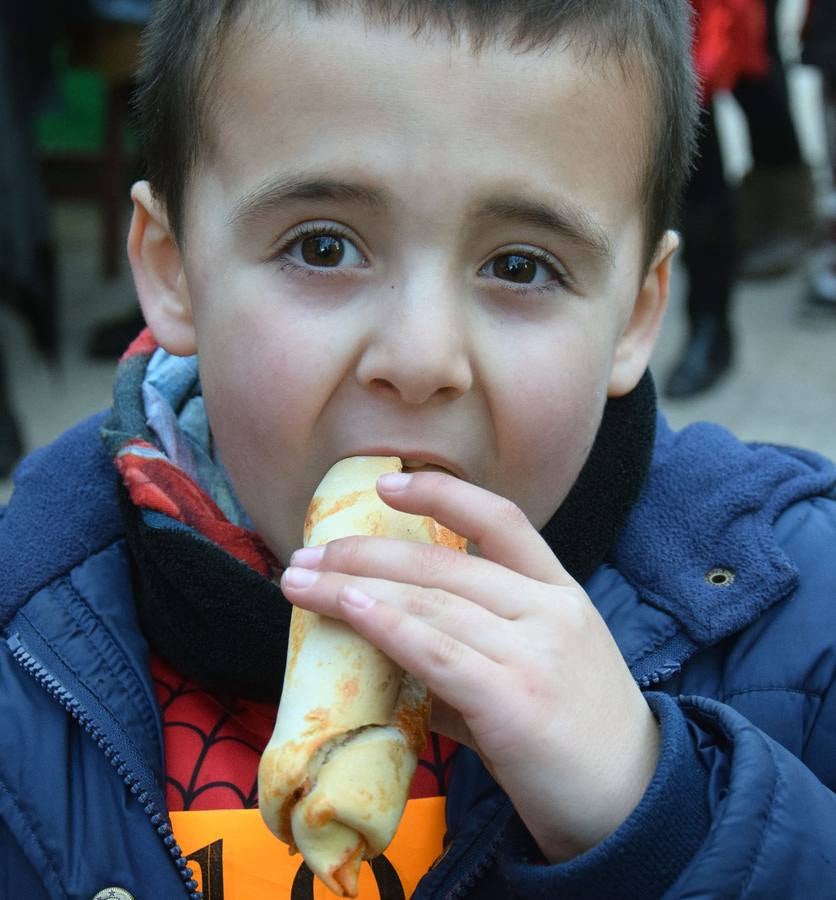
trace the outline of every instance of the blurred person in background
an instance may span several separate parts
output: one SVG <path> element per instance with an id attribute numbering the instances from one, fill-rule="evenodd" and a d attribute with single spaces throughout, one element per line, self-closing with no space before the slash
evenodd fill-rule
<path id="1" fill-rule="evenodd" d="M 666 396 L 673 398 L 685 398 L 706 390 L 715 384 L 730 368 L 733 355 L 733 340 L 730 322 L 730 310 L 737 264 L 737 242 L 733 192 L 726 178 L 713 104 L 716 92 L 733 90 L 742 77 L 760 78 L 770 66 L 766 51 L 766 10 L 761 0 L 693 0 L 695 23 L 694 59 L 702 84 L 702 109 L 696 166 L 684 196 L 681 218 L 683 244 L 682 257 L 688 280 L 687 310 L 688 328 L 685 345 L 665 385 Z"/>
<path id="2" fill-rule="evenodd" d="M 28 326 L 36 348 L 51 359 L 57 352 L 57 288 L 54 241 L 45 182 L 36 154 L 36 121 L 50 84 L 52 42 L 59 18 L 71 10 L 73 3 L 54 0 L 25 3 L 0 0 L 0 302 L 19 313 Z M 9 397 L 6 367 L 0 348 L 0 477 L 7 477 L 22 451 L 21 432 Z"/>
<path id="3" fill-rule="evenodd" d="M 821 243 L 813 257 L 811 266 L 810 299 L 836 312 L 836 0 L 813 0 L 803 35 L 802 63 L 817 67 L 822 74 L 825 123 L 831 173 L 830 189 L 823 203 L 823 229 Z"/>
<path id="4" fill-rule="evenodd" d="M 815 227 L 815 186 L 812 171 L 803 158 L 797 130 L 792 116 L 786 69 L 780 47 L 779 15 L 783 0 L 763 0 L 766 12 L 766 50 L 768 65 L 760 72 L 743 72 L 734 88 L 734 96 L 745 115 L 752 157 L 752 167 L 743 178 L 735 194 L 739 253 L 737 271 L 744 278 L 767 278 L 783 275 L 797 268 L 810 246 Z M 817 0 L 821 6 L 833 5 L 834 0 Z"/>
<path id="5" fill-rule="evenodd" d="M 60 300 L 56 261 L 57 254 L 44 173 L 38 156 L 37 119 L 51 98 L 54 71 L 51 52 L 64 29 L 97 19 L 135 23 L 145 22 L 151 10 L 151 0 L 4 0 L 0 0 L 0 303 L 17 313 L 27 325 L 35 348 L 49 361 L 57 358 L 59 347 Z M 9 393 L 9 377 L 2 347 L 0 347 L 0 478 L 8 477 L 23 450 L 23 437 Z"/>

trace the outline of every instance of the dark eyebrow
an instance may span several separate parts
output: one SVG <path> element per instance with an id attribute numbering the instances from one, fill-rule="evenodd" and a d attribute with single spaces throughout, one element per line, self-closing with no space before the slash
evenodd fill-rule
<path id="1" fill-rule="evenodd" d="M 297 174 L 264 182 L 238 201 L 228 219 L 228 224 L 233 225 L 257 221 L 282 205 L 301 200 L 347 202 L 362 204 L 374 210 L 384 210 L 390 205 L 385 192 L 364 183 Z M 603 229 L 578 205 L 563 202 L 562 208 L 554 208 L 542 202 L 513 197 L 496 197 L 478 205 L 477 218 L 498 220 L 507 223 L 528 225 L 557 232 L 579 246 L 615 265 L 610 241 Z"/>
<path id="2" fill-rule="evenodd" d="M 326 200 L 358 203 L 377 210 L 384 208 L 388 205 L 384 193 L 365 184 L 318 177 L 290 176 L 263 183 L 238 201 L 228 219 L 229 225 L 256 221 L 276 208 L 288 203 L 301 200 Z"/>
<path id="3" fill-rule="evenodd" d="M 582 208 L 574 204 L 562 203 L 562 208 L 554 208 L 541 202 L 515 198 L 504 198 L 498 197 L 487 201 L 478 208 L 477 217 L 515 224 L 522 224 L 554 231 L 613 266 L 614 258 L 610 240 L 603 228 Z"/>

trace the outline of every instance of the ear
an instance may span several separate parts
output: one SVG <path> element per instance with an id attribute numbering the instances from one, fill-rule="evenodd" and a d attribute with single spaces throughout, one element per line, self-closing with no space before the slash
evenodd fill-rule
<path id="1" fill-rule="evenodd" d="M 141 308 L 146 322 L 160 345 L 174 355 L 185 356 L 195 354 L 197 349 L 191 302 L 180 250 L 171 231 L 165 209 L 154 195 L 147 181 L 136 182 L 132 189 L 133 213 L 128 240 L 128 255 Z"/>
<path id="2" fill-rule="evenodd" d="M 617 345 L 608 386 L 608 397 L 621 397 L 632 391 L 647 368 L 658 337 L 668 300 L 670 273 L 673 256 L 679 245 L 679 238 L 675 231 L 669 230 L 662 237 L 649 270 L 636 298 L 632 313 L 622 333 Z"/>

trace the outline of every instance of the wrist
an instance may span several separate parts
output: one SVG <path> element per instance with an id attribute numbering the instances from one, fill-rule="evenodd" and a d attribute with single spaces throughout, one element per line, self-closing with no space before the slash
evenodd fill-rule
<path id="1" fill-rule="evenodd" d="M 661 748 L 656 771 L 638 806 L 615 832 L 587 851 L 559 865 L 545 865 L 531 834 L 518 816 L 509 826 L 500 859 L 501 876 L 515 887 L 519 896 L 536 898 L 559 896 L 568 900 L 617 895 L 624 900 L 640 900 L 663 896 L 698 850 L 711 825 L 711 813 L 708 801 L 708 774 L 693 743 L 689 728 L 675 700 L 664 694 L 648 694 L 647 699 L 660 723 Z"/>
<path id="2" fill-rule="evenodd" d="M 588 851 L 612 834 L 629 818 L 641 801 L 654 776 L 659 758 L 661 738 L 658 722 L 642 696 L 627 739 L 620 742 L 621 750 L 613 753 L 611 745 L 589 750 L 585 777 L 566 787 L 563 797 L 550 794 L 551 807 L 540 816 L 519 812 L 522 819 L 547 861 L 553 864 L 564 863 Z"/>

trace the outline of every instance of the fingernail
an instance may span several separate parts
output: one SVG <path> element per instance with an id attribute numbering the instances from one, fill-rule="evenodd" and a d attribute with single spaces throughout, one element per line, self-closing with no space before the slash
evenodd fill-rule
<path id="1" fill-rule="evenodd" d="M 311 586 L 319 577 L 318 573 L 307 569 L 291 567 L 286 569 L 283 575 L 283 580 L 288 586 L 298 588 L 305 588 Z"/>
<path id="2" fill-rule="evenodd" d="M 404 490 L 410 483 L 412 476 L 404 473 L 391 473 L 380 476 L 377 483 L 379 487 L 386 491 L 393 492 L 398 492 Z"/>
<path id="3" fill-rule="evenodd" d="M 375 605 L 375 600 L 364 593 L 354 588 L 349 587 L 345 587 L 341 598 L 341 602 L 350 607 L 357 609 L 368 609 Z"/>
<path id="4" fill-rule="evenodd" d="M 290 559 L 290 565 L 310 569 L 318 567 L 325 553 L 325 546 L 318 546 L 316 547 L 300 548 L 293 553 Z"/>

